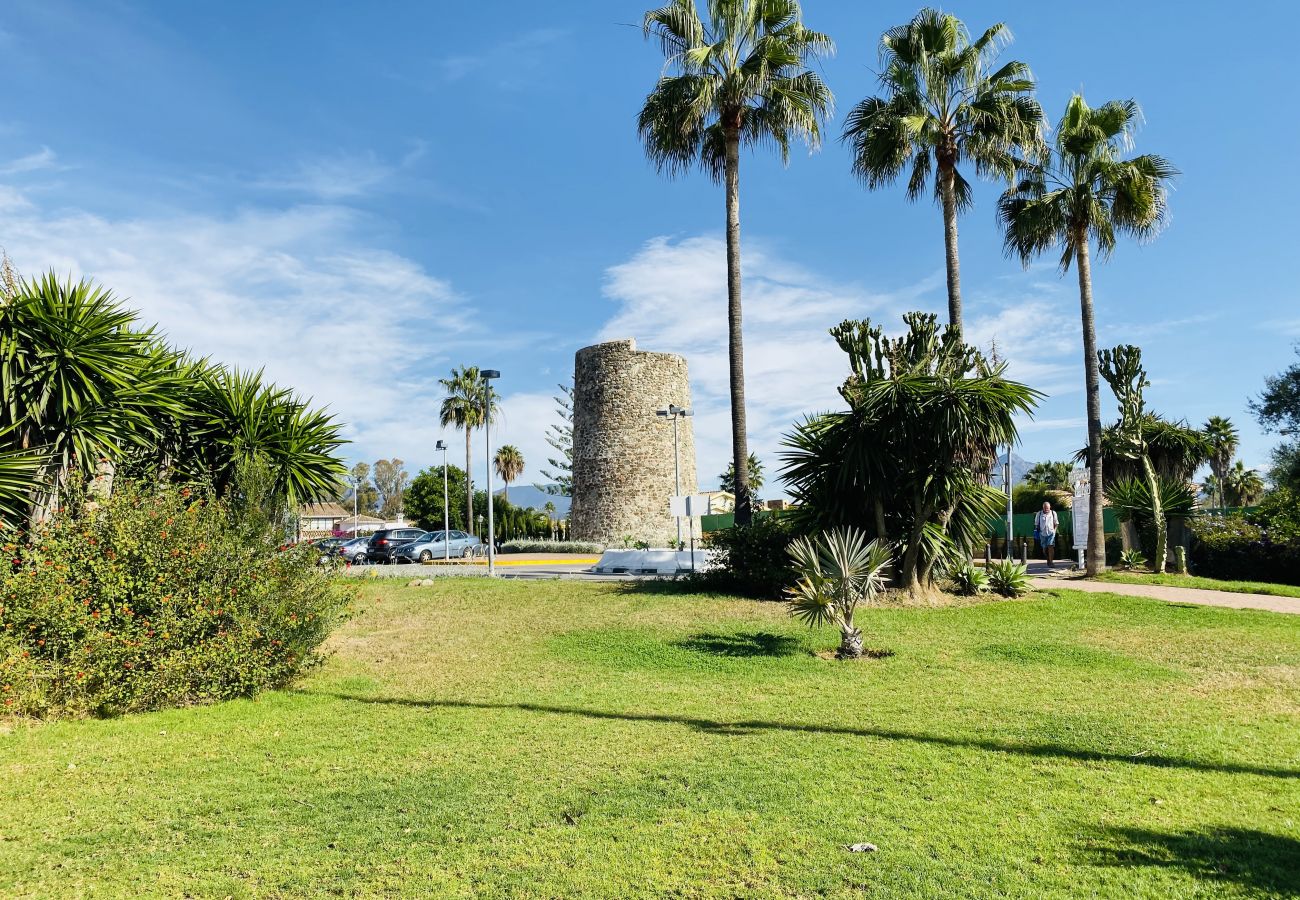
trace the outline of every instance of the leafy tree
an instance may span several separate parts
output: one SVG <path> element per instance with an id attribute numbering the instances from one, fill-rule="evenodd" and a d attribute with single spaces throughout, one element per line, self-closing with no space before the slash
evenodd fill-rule
<path id="1" fill-rule="evenodd" d="M 1265 389 L 1259 397 L 1250 401 L 1249 408 L 1266 432 L 1281 434 L 1288 439 L 1273 450 L 1271 476 L 1275 484 L 1300 491 L 1300 432 L 1300 362 L 1295 362 L 1281 373 L 1266 379 Z M 1295 351 L 1300 357 L 1300 343 Z"/>
<path id="2" fill-rule="evenodd" d="M 409 475 L 404 466 L 404 461 L 398 458 L 377 460 L 373 467 L 373 480 L 376 489 L 381 498 L 380 509 L 380 516 L 385 519 L 393 519 L 403 511 L 403 499 L 409 483 Z"/>
<path id="3" fill-rule="evenodd" d="M 1218 491 L 1216 499 L 1218 507 L 1224 506 L 1223 486 L 1227 472 L 1233 461 L 1239 442 L 1239 436 L 1236 428 L 1229 419 L 1214 415 L 1204 424 L 1203 431 L 1210 451 L 1209 462 L 1213 475 L 1214 483 Z"/>
<path id="4" fill-rule="evenodd" d="M 1025 484 L 1034 485 L 1057 491 L 1068 491 L 1071 487 L 1069 478 L 1072 470 L 1071 464 L 1066 461 L 1047 461 L 1037 463 L 1026 472 L 1023 480 Z"/>
<path id="5" fill-rule="evenodd" d="M 495 455 L 493 463 L 495 471 L 504 483 L 504 498 L 508 503 L 508 490 L 510 483 L 516 481 L 522 473 L 525 465 L 524 458 L 518 448 L 512 445 L 501 445 Z"/>
<path id="6" fill-rule="evenodd" d="M 644 14 L 644 35 L 657 38 L 666 59 L 666 71 L 647 98 L 637 120 L 646 153 L 662 172 L 675 176 L 697 164 L 715 181 L 726 185 L 729 361 L 733 463 L 736 473 L 736 523 L 743 525 L 751 520 L 743 362 L 739 182 L 740 146 L 773 145 L 786 161 L 792 137 L 815 147 L 820 143 L 822 122 L 831 110 L 834 98 L 817 73 L 807 67 L 819 55 L 834 50 L 829 37 L 804 27 L 798 0 L 709 0 L 703 19 L 695 0 L 671 0 L 667 5 Z"/>
<path id="7" fill-rule="evenodd" d="M 869 540 L 863 531 L 851 528 L 837 528 L 823 535 L 815 542 L 807 536 L 800 536 L 790 544 L 789 552 L 795 563 L 798 580 L 787 592 L 791 613 L 811 626 L 830 624 L 841 629 L 841 642 L 836 654 L 838 659 L 859 659 L 864 651 L 862 634 L 853 620 L 857 605 L 873 603 L 884 587 L 884 571 L 891 561 L 890 547 L 879 539 Z"/>
<path id="8" fill-rule="evenodd" d="M 405 513 L 416 525 L 427 530 L 442 530 L 444 518 L 444 482 L 442 465 L 425 468 L 413 478 L 405 493 Z M 466 479 L 464 470 L 450 464 L 447 468 L 448 520 L 452 529 L 472 531 L 465 517 L 468 506 L 464 501 L 466 494 Z"/>
<path id="9" fill-rule="evenodd" d="M 1238 460 L 1235 466 L 1227 471 L 1223 485 L 1228 506 L 1253 506 L 1264 494 L 1265 486 L 1259 473 L 1252 469 L 1247 469 L 1242 461 Z"/>
<path id="10" fill-rule="evenodd" d="M 1025 164 L 1018 183 L 999 200 L 999 216 L 1004 225 L 1007 250 L 1028 266 L 1034 258 L 1053 248 L 1061 249 L 1060 266 L 1063 273 L 1075 263 L 1078 279 L 1084 344 L 1086 397 L 1089 440 L 1090 490 L 1087 573 L 1094 576 L 1104 568 L 1102 427 L 1100 389 L 1092 291 L 1090 244 L 1094 242 L 1103 260 L 1113 252 L 1118 234 L 1128 234 L 1140 240 L 1155 238 L 1165 221 L 1168 184 L 1178 171 L 1164 158 L 1148 154 L 1122 160 L 1122 151 L 1131 144 L 1133 129 L 1141 113 L 1135 101 L 1111 101 L 1094 110 L 1077 94 L 1072 97 L 1055 132 L 1054 145 L 1040 163 Z"/>
<path id="11" fill-rule="evenodd" d="M 559 384 L 559 388 L 562 393 L 554 398 L 560 422 L 548 425 L 546 441 L 559 455 L 554 458 L 548 458 L 547 462 L 551 469 L 540 470 L 548 483 L 544 485 L 534 485 L 548 494 L 567 497 L 572 495 L 573 412 L 573 388 L 569 385 Z"/>
<path id="12" fill-rule="evenodd" d="M 469 366 L 453 369 L 450 378 L 440 380 L 440 385 L 448 392 L 440 407 L 440 424 L 445 427 L 451 425 L 465 432 L 466 464 L 465 471 L 467 475 L 472 472 L 472 457 L 471 438 L 473 429 L 482 427 L 495 417 L 499 409 L 499 397 L 495 389 L 483 379 L 477 367 Z M 473 498 L 472 491 L 467 490 L 465 494 L 467 530 L 473 530 Z"/>
<path id="13" fill-rule="evenodd" d="M 375 513 L 379 508 L 379 493 L 370 479 L 371 466 L 364 462 L 357 462 L 349 472 L 350 484 L 345 484 L 345 489 L 340 492 L 339 497 L 340 506 L 351 507 L 354 493 L 356 496 L 356 507 L 358 515 Z"/>
<path id="14" fill-rule="evenodd" d="M 749 487 L 752 495 L 756 497 L 764 486 L 763 465 L 754 453 L 749 453 L 748 458 Z M 727 469 L 718 477 L 720 490 L 735 494 L 735 472 L 734 463 L 728 463 Z"/>
<path id="15" fill-rule="evenodd" d="M 1119 404 L 1121 416 L 1118 431 L 1121 439 L 1118 445 L 1120 455 L 1139 462 L 1143 471 L 1155 534 L 1154 558 L 1152 564 L 1157 574 L 1164 574 L 1166 566 L 1168 524 L 1163 503 L 1160 480 L 1148 454 L 1143 423 L 1146 417 L 1144 402 L 1144 388 L 1150 385 L 1141 361 L 1141 350 L 1133 345 L 1121 345 L 1111 349 L 1102 350 L 1099 359 L 1101 373 L 1112 389 Z"/>
<path id="16" fill-rule="evenodd" d="M 899 547 L 899 582 L 913 593 L 930 589 L 943 565 L 967 555 L 1005 499 L 984 482 L 996 447 L 1017 441 L 1014 416 L 1032 411 L 1041 393 L 1005 378 L 1005 364 L 993 366 L 950 325 L 941 334 L 934 314 L 910 313 L 904 316 L 908 332 L 892 340 L 867 321 L 846 321 L 831 332 L 849 358 L 851 374 L 839 391 L 849 410 L 821 415 L 803 422 L 787 440 L 783 474 L 796 505 L 792 514 L 806 533 L 847 525 L 861 528 L 890 546 Z"/>
<path id="17" fill-rule="evenodd" d="M 941 207 L 944 223 L 949 323 L 960 331 L 962 324 L 957 218 L 973 203 L 971 187 L 959 168 L 969 162 L 978 174 L 1013 181 L 1021 155 L 1040 153 L 1043 113 L 1033 94 L 1035 84 L 1026 64 L 1014 60 L 994 69 L 998 52 L 1012 37 L 1004 23 L 994 24 L 972 43 L 967 27 L 954 16 L 926 7 L 908 24 L 891 29 L 882 36 L 880 53 L 883 71 L 880 78 L 883 95 L 863 99 L 848 116 L 843 137 L 852 145 L 854 173 L 871 189 L 894 183 L 910 163 L 907 198 L 918 201 L 934 173 L 934 195 Z"/>

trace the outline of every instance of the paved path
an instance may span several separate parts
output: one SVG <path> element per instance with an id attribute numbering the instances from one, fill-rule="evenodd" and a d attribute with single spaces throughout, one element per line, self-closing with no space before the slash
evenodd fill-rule
<path id="1" fill-rule="evenodd" d="M 1285 613 L 1300 614 L 1300 598 L 1294 598 L 1158 585 L 1140 585 L 1089 581 L 1082 578 L 1069 576 L 1064 573 L 1047 575 L 1045 566 L 1031 567 L 1031 575 L 1041 571 L 1045 575 L 1031 579 L 1033 586 L 1042 589 L 1060 588 L 1095 593 L 1107 593 L 1157 599 L 1169 602 L 1184 603 L 1242 609 L 1257 609 Z"/>

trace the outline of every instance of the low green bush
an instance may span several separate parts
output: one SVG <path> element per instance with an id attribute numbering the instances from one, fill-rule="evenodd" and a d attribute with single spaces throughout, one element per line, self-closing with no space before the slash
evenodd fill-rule
<path id="1" fill-rule="evenodd" d="M 1029 579 L 1026 567 L 1011 560 L 1003 560 L 990 564 L 988 572 L 988 585 L 990 590 L 1004 597 L 1013 598 L 1026 594 L 1030 589 Z"/>
<path id="2" fill-rule="evenodd" d="M 1136 549 L 1125 550 L 1121 553 L 1118 568 L 1126 570 L 1135 570 L 1143 567 L 1147 564 L 1147 559 L 1142 552 Z"/>
<path id="3" fill-rule="evenodd" d="M 1275 540 L 1257 524 L 1240 515 L 1208 515 L 1194 518 L 1188 524 L 1193 536 L 1189 558 L 1193 574 L 1229 580 L 1245 580 L 1300 585 L 1300 539 Z"/>
<path id="4" fill-rule="evenodd" d="M 706 535 L 704 543 L 711 556 L 711 567 L 690 577 L 692 582 L 701 588 L 767 600 L 783 600 L 785 590 L 793 585 L 797 576 L 787 548 L 799 533 L 788 517 L 765 515 L 757 517 L 748 526 L 736 526 Z"/>
<path id="5" fill-rule="evenodd" d="M 989 590 L 989 579 L 987 574 L 982 568 L 969 564 L 955 568 L 949 575 L 955 593 L 962 596 L 975 596 L 985 593 Z"/>
<path id="6" fill-rule="evenodd" d="M 59 515 L 25 541 L 9 531 L 3 544 L 10 564 L 0 568 L 0 712 L 27 716 L 108 715 L 249 696 L 264 688 L 283 685 L 320 660 L 319 647 L 347 611 L 349 594 L 311 546 L 284 547 L 268 517 L 234 511 L 226 502 L 207 500 L 181 487 L 147 488 L 119 480 L 111 497 L 92 504 L 73 494 Z"/>
<path id="7" fill-rule="evenodd" d="M 502 544 L 501 549 L 503 553 L 566 553 L 601 554 L 606 548 L 601 544 L 589 542 L 579 542 L 557 541 L 538 539 L 513 539 Z"/>

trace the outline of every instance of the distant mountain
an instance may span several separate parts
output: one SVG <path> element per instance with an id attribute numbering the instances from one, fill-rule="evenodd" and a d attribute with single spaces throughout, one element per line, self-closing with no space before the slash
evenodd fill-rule
<path id="1" fill-rule="evenodd" d="M 511 504 L 517 507 L 524 508 L 532 507 L 540 512 L 548 501 L 552 502 L 555 506 L 558 518 L 567 518 L 571 503 L 571 498 L 557 495 L 551 495 L 531 484 L 514 484 L 509 489 L 509 499 Z M 498 494 L 505 493 L 504 488 L 494 492 Z"/>
<path id="2" fill-rule="evenodd" d="M 1022 458 L 1013 451 L 1011 454 L 1012 486 L 1022 483 L 1026 474 L 1035 464 Z M 990 483 L 992 487 L 1001 489 L 1003 485 L 1003 479 L 1002 474 L 1006 456 L 1005 449 L 998 456 L 997 460 L 993 467 L 993 475 Z"/>

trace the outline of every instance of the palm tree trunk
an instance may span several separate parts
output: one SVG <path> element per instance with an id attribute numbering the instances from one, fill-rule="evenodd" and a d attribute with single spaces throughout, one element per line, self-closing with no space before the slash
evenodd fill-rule
<path id="1" fill-rule="evenodd" d="M 836 653 L 836 659 L 858 659 L 862 657 L 864 652 L 863 638 L 860 630 L 856 628 L 851 620 L 841 625 L 842 638 L 841 644 Z"/>
<path id="2" fill-rule="evenodd" d="M 1166 570 L 1167 536 L 1167 523 L 1163 507 L 1159 481 L 1149 455 L 1144 451 L 1141 457 L 1141 461 L 1151 497 L 1156 542 L 1153 566 L 1157 574 L 1164 574 Z"/>
<path id="3" fill-rule="evenodd" d="M 1088 238 L 1086 229 L 1076 229 L 1075 240 L 1085 358 L 1085 376 L 1090 474 L 1089 497 L 1088 546 L 1085 571 L 1088 576 L 1095 576 L 1105 569 L 1105 547 L 1103 517 L 1103 471 L 1101 445 L 1102 427 L 1101 417 L 1099 361 L 1097 351 Z"/>
<path id="4" fill-rule="evenodd" d="M 736 525 L 748 525 L 752 519 L 749 484 L 743 355 L 739 194 L 739 128 L 730 128 L 725 139 L 725 184 L 727 227 L 726 233 L 727 245 L 728 307 L 730 387 L 735 498 L 734 519 Z"/>
<path id="5" fill-rule="evenodd" d="M 503 498 L 506 504 L 509 504 L 508 491 L 510 481 L 503 479 Z"/>
<path id="6" fill-rule="evenodd" d="M 960 334 L 963 326 L 958 247 L 957 202 L 955 191 L 955 171 L 950 164 L 940 163 L 940 179 L 945 235 L 946 271 L 949 313 L 949 322 Z"/>
<path id="7" fill-rule="evenodd" d="M 471 442 L 472 428 L 466 423 L 465 430 L 466 462 L 465 476 L 467 497 L 467 518 L 465 531 L 472 534 L 475 532 L 473 520 L 473 496 L 472 481 L 470 476 L 471 470 Z"/>

